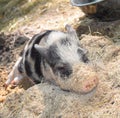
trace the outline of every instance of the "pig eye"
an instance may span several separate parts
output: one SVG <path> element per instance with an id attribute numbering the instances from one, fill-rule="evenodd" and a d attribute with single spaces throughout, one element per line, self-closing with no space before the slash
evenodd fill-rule
<path id="1" fill-rule="evenodd" d="M 62 72 L 64 72 L 65 68 L 63 67 L 57 67 L 57 71 L 58 70 Z"/>
<path id="2" fill-rule="evenodd" d="M 62 78 L 67 77 L 69 77 L 72 72 L 72 70 L 69 65 L 64 64 L 60 66 L 57 66 L 56 69 L 57 73 L 59 73 Z"/>

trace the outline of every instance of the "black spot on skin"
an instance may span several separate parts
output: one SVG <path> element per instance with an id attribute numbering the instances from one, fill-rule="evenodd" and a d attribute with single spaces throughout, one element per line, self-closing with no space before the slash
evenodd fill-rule
<path id="1" fill-rule="evenodd" d="M 41 63 L 41 58 L 38 52 L 35 53 L 36 55 L 33 61 L 34 61 L 35 65 L 34 63 L 34 73 L 39 77 L 39 80 L 37 80 L 38 78 L 35 77 L 37 76 L 33 76 L 32 72 L 33 74 L 33 70 L 31 70 L 31 67 L 29 62 L 25 60 L 25 67 L 26 73 L 36 84 L 41 82 L 41 78 L 43 77 L 41 69 L 41 65 L 40 67 Z"/>
<path id="2" fill-rule="evenodd" d="M 61 45 L 70 46 L 71 45 L 71 41 L 70 40 L 66 38 L 67 39 L 61 39 L 60 41 Z"/>
<path id="3" fill-rule="evenodd" d="M 43 77 L 41 70 L 41 65 L 40 67 L 41 63 L 41 59 L 40 55 L 36 54 L 39 56 L 36 56 L 35 61 L 35 66 L 34 64 L 35 72 L 39 77 Z"/>
<path id="4" fill-rule="evenodd" d="M 41 32 L 40 34 L 34 35 L 32 39 L 29 41 L 28 46 L 26 51 L 23 50 L 20 55 L 23 56 L 24 59 L 25 57 L 24 66 L 26 73 L 26 75 L 32 79 L 35 83 L 40 83 L 40 81 L 36 79 L 39 79 L 34 76 L 32 75 L 34 75 L 33 72 L 38 75 L 38 78 L 39 76 L 41 80 L 42 74 L 40 65 L 41 63 L 41 57 L 39 53 L 38 53 L 34 47 L 34 44 L 39 44 L 42 38 L 46 36 L 47 35 L 48 35 L 53 31 L 49 30 L 47 31 Z M 31 68 L 31 63 L 29 62 L 29 58 L 30 58 L 35 62 L 34 69 L 33 71 Z M 20 63 L 20 64 L 18 68 L 19 72 L 22 73 L 23 73 L 24 69 L 23 71 L 23 66 L 21 62 Z M 30 54 L 30 57 L 27 56 Z"/>
<path id="5" fill-rule="evenodd" d="M 30 66 L 30 63 L 25 60 L 25 68 L 27 76 L 31 78 L 35 84 L 37 84 L 41 82 L 41 80 L 37 80 L 36 77 L 34 77 L 32 73 L 33 73 Z M 40 77 L 40 79 L 41 79 L 41 78 Z"/>
<path id="6" fill-rule="evenodd" d="M 29 49 L 28 49 L 25 54 L 25 57 L 27 57 L 29 53 Z"/>
<path id="7" fill-rule="evenodd" d="M 81 58 L 84 63 L 88 63 L 89 61 L 89 60 L 85 53 L 80 49 L 77 50 L 77 51 L 80 57 L 80 60 Z"/>
<path id="8" fill-rule="evenodd" d="M 48 50 L 47 55 L 48 57 L 46 59 L 47 63 L 48 63 L 55 74 L 58 74 L 59 73 L 62 79 L 63 78 L 64 79 L 66 77 L 70 76 L 70 75 L 72 72 L 72 68 L 69 63 L 62 63 L 62 61 L 60 57 L 57 52 L 58 52 L 58 49 L 56 45 L 55 44 L 51 46 L 50 46 Z"/>
<path id="9" fill-rule="evenodd" d="M 61 67 L 58 67 L 57 70 L 59 71 L 61 78 L 69 77 L 72 73 L 72 69 L 69 64 L 65 63 L 67 64 L 65 64 Z"/>
<path id="10" fill-rule="evenodd" d="M 49 35 L 52 31 L 53 30 L 49 30 L 44 33 L 41 33 L 32 38 L 33 40 L 34 41 L 30 43 L 32 43 L 31 50 L 31 58 L 35 59 L 34 58 L 38 55 L 37 54 L 41 55 L 39 53 L 35 53 L 37 52 L 35 48 L 34 47 L 35 44 L 39 44 L 42 38 L 45 36 Z"/>
<path id="11" fill-rule="evenodd" d="M 37 44 L 38 44 L 44 36 L 48 35 L 53 31 L 51 30 L 47 30 L 45 31 L 40 33 L 33 36 L 31 40 L 30 40 L 28 45 L 30 45 L 32 43 L 34 44 L 32 45 Z"/>
<path id="12" fill-rule="evenodd" d="M 30 63 L 26 60 L 25 61 L 25 67 L 26 73 L 30 78 L 32 76 L 32 72 L 30 67 Z"/>
<path id="13" fill-rule="evenodd" d="M 72 73 L 72 71 L 73 73 L 72 68 L 69 63 L 63 63 L 59 64 L 59 66 L 55 68 L 54 72 L 55 70 L 55 73 L 59 73 L 60 77 L 64 79 L 66 76 L 68 78 Z"/>
<path id="14" fill-rule="evenodd" d="M 58 52 L 57 47 L 56 45 L 51 45 L 53 46 L 50 46 L 48 50 L 46 59 L 48 63 L 51 67 L 52 69 L 59 61 L 60 63 L 61 59 L 59 55 L 56 53 Z"/>

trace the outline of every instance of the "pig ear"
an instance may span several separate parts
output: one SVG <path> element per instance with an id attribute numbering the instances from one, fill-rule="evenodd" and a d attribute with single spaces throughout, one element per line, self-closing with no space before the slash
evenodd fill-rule
<path id="1" fill-rule="evenodd" d="M 34 47 L 40 54 L 41 56 L 45 58 L 47 54 L 47 48 L 39 45 L 37 44 L 35 44 Z"/>
<path id="2" fill-rule="evenodd" d="M 65 28 L 69 34 L 69 32 L 72 33 L 70 32 L 75 32 L 75 31 L 70 25 L 66 24 L 65 27 Z"/>
<path id="3" fill-rule="evenodd" d="M 73 39 L 77 39 L 78 41 L 78 37 L 76 32 L 75 29 L 74 29 L 69 25 L 68 24 L 65 26 L 65 30 L 66 29 L 68 34 L 71 36 L 72 36 Z"/>

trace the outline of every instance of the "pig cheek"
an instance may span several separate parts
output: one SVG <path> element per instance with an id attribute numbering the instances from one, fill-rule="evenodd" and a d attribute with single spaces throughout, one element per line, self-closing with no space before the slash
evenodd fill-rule
<path id="1" fill-rule="evenodd" d="M 52 68 L 47 64 L 45 65 L 47 66 L 43 66 L 42 64 L 42 72 L 45 79 L 54 83 L 55 83 L 56 79 L 56 77 L 54 73 L 53 72 Z"/>

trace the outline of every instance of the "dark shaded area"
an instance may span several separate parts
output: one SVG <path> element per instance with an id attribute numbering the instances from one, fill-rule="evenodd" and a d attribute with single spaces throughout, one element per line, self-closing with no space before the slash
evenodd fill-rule
<path id="1" fill-rule="evenodd" d="M 20 46 L 24 46 L 25 44 L 25 43 L 30 39 L 24 36 L 25 35 L 20 35 L 17 33 L 11 34 L 7 34 L 1 33 L 0 36 L 0 65 L 3 64 L 1 65 L 6 65 L 7 67 L 7 63 L 8 64 L 15 61 L 16 59 L 16 54 L 20 55 L 18 54 L 20 54 L 21 50 L 18 49 L 22 47 Z M 17 49 L 17 52 L 14 52 L 14 49 Z"/>
<path id="2" fill-rule="evenodd" d="M 81 36 L 81 34 L 85 34 L 98 35 L 105 35 L 111 38 L 115 37 L 115 33 L 118 28 L 119 28 L 120 24 L 120 2 L 116 0 L 115 1 L 113 0 L 106 0 L 106 1 L 98 3 L 97 6 L 97 12 L 95 14 L 91 14 L 91 15 L 86 14 L 86 16 L 82 21 L 80 25 L 80 26 L 77 27 L 77 32 L 78 36 Z"/>
<path id="3" fill-rule="evenodd" d="M 80 26 L 77 27 L 77 33 L 79 37 L 82 34 L 90 34 L 95 35 L 97 34 L 102 35 L 106 35 L 110 37 L 110 38 L 114 37 L 115 34 L 114 33 L 116 29 L 120 26 L 120 8 L 112 8 L 112 6 L 108 6 L 107 4 L 103 5 L 105 4 L 98 4 L 97 10 L 98 9 L 96 14 L 88 15 L 87 14 L 84 20 L 82 20 L 82 21 L 80 25 Z"/>
<path id="4" fill-rule="evenodd" d="M 19 47 L 19 46 L 24 44 L 25 42 L 29 40 L 29 38 L 24 36 L 17 36 L 14 42 L 14 47 Z"/>
<path id="5" fill-rule="evenodd" d="M 96 19 L 102 22 L 109 22 L 117 20 L 120 20 L 120 9 L 112 9 L 112 5 L 110 9 L 110 6 L 106 7 L 101 5 L 98 5 L 97 9 L 97 13 L 93 15 L 89 15 L 88 17 Z"/>
<path id="6" fill-rule="evenodd" d="M 110 38 L 114 37 L 115 34 L 114 33 L 116 29 L 120 26 L 120 20 L 115 21 L 111 22 L 100 22 L 99 20 L 93 19 L 92 20 L 88 18 L 85 18 L 80 25 L 81 26 L 78 26 L 76 30 L 79 37 L 80 36 L 83 34 L 87 34 L 98 35 L 106 35 L 110 37 Z M 89 22 L 85 22 L 89 20 L 90 20 L 92 21 Z"/>

